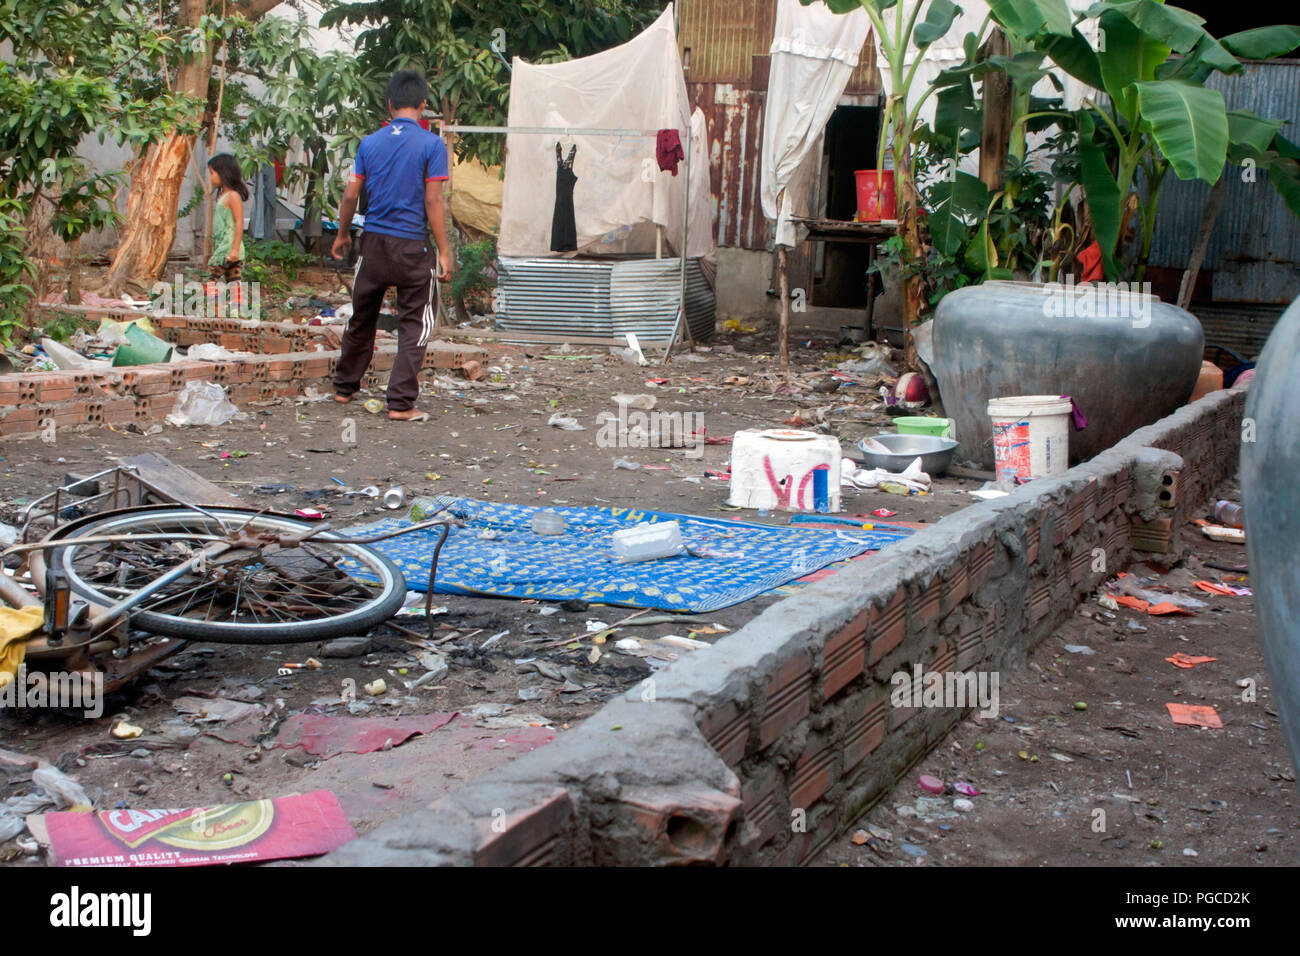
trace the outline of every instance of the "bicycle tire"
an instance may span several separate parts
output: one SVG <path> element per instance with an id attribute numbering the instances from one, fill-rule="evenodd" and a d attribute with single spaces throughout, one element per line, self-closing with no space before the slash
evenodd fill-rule
<path id="1" fill-rule="evenodd" d="M 374 598 L 349 611 L 337 615 L 296 621 L 216 621 L 144 610 L 131 612 L 131 623 L 140 630 L 164 636 L 211 643 L 254 644 L 278 644 L 299 643 L 362 634 L 391 617 L 404 603 L 407 587 L 400 571 L 391 560 L 365 545 L 331 534 L 317 535 L 310 544 L 335 550 L 375 577 L 378 592 Z M 165 505 L 131 508 L 83 519 L 54 532 L 54 539 L 126 533 L 169 525 L 216 527 L 210 518 L 183 506 Z M 87 582 L 76 565 L 78 546 L 71 539 L 66 546 L 50 549 L 48 565 L 62 573 L 72 591 L 93 604 L 107 608 L 119 599 Z M 235 526 L 252 521 L 251 528 L 296 533 L 312 531 L 311 523 L 281 515 L 227 507 L 206 508 L 207 512 Z"/>

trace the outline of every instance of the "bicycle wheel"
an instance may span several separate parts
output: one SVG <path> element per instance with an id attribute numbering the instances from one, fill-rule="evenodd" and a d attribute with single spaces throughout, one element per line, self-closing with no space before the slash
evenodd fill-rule
<path id="1" fill-rule="evenodd" d="M 132 624 L 142 630 L 171 637 L 219 643 L 269 644 L 302 642 L 365 633 L 401 608 L 407 591 L 401 573 L 390 560 L 367 547 L 327 533 L 288 546 L 278 543 L 276 535 L 298 536 L 314 530 L 309 522 L 233 508 L 212 508 L 206 510 L 233 530 L 243 527 L 242 543 L 166 586 L 131 611 Z M 71 590 L 95 605 L 110 606 L 197 554 L 211 537 L 226 538 L 227 530 L 211 517 L 181 506 L 164 505 L 128 509 L 80 521 L 56 532 L 56 538 L 69 538 L 67 545 L 51 550 L 48 565 L 65 576 Z M 169 538 L 80 544 L 74 539 L 95 535 L 165 535 Z"/>

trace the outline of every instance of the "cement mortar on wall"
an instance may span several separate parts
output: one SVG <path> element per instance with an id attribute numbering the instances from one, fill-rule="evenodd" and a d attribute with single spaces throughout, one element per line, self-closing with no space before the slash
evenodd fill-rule
<path id="1" fill-rule="evenodd" d="M 965 672 L 1014 668 L 1098 586 L 1130 561 L 1136 521 L 1163 542 L 1236 466 L 1244 390 L 1214 393 L 1139 432 L 1060 478 L 1036 480 L 1004 498 L 972 506 L 770 607 L 742 629 L 637 686 L 558 741 L 450 794 L 432 810 L 394 821 L 334 853 L 323 865 L 398 863 L 798 864 L 810 859 L 941 741 L 966 711 L 955 708 L 895 708 L 888 705 L 889 676 L 923 661 L 930 670 Z"/>

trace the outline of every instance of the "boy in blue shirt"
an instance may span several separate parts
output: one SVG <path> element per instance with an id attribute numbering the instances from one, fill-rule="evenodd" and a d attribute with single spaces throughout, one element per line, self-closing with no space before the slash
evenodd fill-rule
<path id="1" fill-rule="evenodd" d="M 395 72 L 386 90 L 391 122 L 361 141 L 341 205 L 338 237 L 331 248 L 335 258 L 345 258 L 351 243 L 349 232 L 363 182 L 368 195 L 368 208 L 353 283 L 353 315 L 342 338 L 342 349 L 334 382 L 336 402 L 350 402 L 373 356 L 377 318 L 387 288 L 397 288 L 398 350 L 387 388 L 388 417 L 392 420 L 427 420 L 429 415 L 414 408 L 419 392 L 418 376 L 436 320 L 435 280 L 449 281 L 455 265 L 446 232 L 442 184 L 449 179 L 446 149 L 441 139 L 418 124 L 428 98 L 425 78 L 414 69 Z M 431 226 L 436 246 L 428 239 Z"/>

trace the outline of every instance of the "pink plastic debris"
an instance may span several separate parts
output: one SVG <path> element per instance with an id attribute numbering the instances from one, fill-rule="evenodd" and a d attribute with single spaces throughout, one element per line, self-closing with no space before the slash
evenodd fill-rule
<path id="1" fill-rule="evenodd" d="M 956 792 L 964 796 L 971 797 L 980 795 L 981 791 L 972 785 L 966 782 L 957 782 L 953 785 Z"/>
<path id="2" fill-rule="evenodd" d="M 919 785 L 925 790 L 934 794 L 942 794 L 945 789 L 945 783 L 940 779 L 931 775 L 926 774 L 920 776 L 918 780 Z"/>

